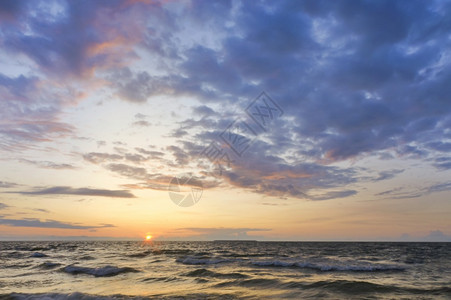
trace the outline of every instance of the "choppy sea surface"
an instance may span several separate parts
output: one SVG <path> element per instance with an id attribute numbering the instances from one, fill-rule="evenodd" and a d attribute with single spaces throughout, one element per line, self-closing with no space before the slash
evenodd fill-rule
<path id="1" fill-rule="evenodd" d="M 451 243 L 315 242 L 145 242 L 0 242 L 0 299 L 182 299 L 427 299 L 451 299 Z"/>

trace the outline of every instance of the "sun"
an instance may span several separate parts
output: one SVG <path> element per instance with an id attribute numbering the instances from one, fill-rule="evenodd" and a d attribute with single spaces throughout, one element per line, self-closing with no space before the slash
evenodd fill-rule
<path id="1" fill-rule="evenodd" d="M 145 237 L 146 241 L 150 241 L 152 238 L 152 236 L 150 235 L 148 235 Z"/>

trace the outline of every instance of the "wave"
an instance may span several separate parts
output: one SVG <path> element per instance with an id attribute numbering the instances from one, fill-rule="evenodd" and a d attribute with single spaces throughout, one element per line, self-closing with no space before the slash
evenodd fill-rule
<path id="1" fill-rule="evenodd" d="M 340 271 L 365 272 L 404 271 L 405 267 L 397 265 L 379 264 L 353 264 L 349 265 L 333 264 L 326 264 L 306 262 L 295 262 L 272 260 L 268 260 L 266 261 L 256 261 L 250 262 L 254 265 L 258 266 L 279 267 L 302 268 L 312 269 L 321 271 L 325 272 Z"/>
<path id="2" fill-rule="evenodd" d="M 235 296 L 230 294 L 218 293 L 201 293 L 177 295 L 165 296 L 133 296 L 117 294 L 115 295 L 97 295 L 89 294 L 78 292 L 73 293 L 40 293 L 32 294 L 20 293 L 0 294 L 0 300 L 49 300 L 53 299 L 58 300 L 126 300 L 130 299 L 133 300 L 153 300 L 151 299 L 160 300 L 170 300 L 193 299 L 240 299 Z"/>
<path id="3" fill-rule="evenodd" d="M 222 278 L 220 279 L 229 278 L 235 278 L 233 279 L 242 278 L 247 278 L 250 276 L 236 272 L 230 273 L 222 273 L 214 272 L 210 270 L 202 268 L 203 269 L 197 269 L 186 274 L 185 275 L 185 276 L 192 277 L 203 277 Z"/>
<path id="4" fill-rule="evenodd" d="M 95 260 L 96 258 L 89 255 L 85 255 L 78 258 L 81 260 Z"/>
<path id="5" fill-rule="evenodd" d="M 142 252 L 134 253 L 127 255 L 127 257 L 136 258 L 142 258 L 147 256 L 153 252 L 150 251 L 146 251 Z"/>
<path id="6" fill-rule="evenodd" d="M 192 250 L 188 249 L 164 249 L 162 250 L 153 250 L 152 253 L 154 255 L 161 255 L 165 254 L 168 255 L 189 254 L 193 252 Z M 198 254 L 200 255 L 204 254 L 202 253 Z M 205 254 L 207 254 L 206 252 Z"/>
<path id="7" fill-rule="evenodd" d="M 236 286 L 251 287 L 270 288 L 281 285 L 281 281 L 277 279 L 261 278 L 253 278 L 255 279 L 238 280 L 223 282 L 216 284 L 215 287 L 221 287 Z"/>
<path id="8" fill-rule="evenodd" d="M 90 300 L 99 300 L 122 299 L 137 299 L 137 297 L 117 296 L 109 296 L 93 295 L 76 292 L 68 294 L 56 293 L 49 293 L 31 294 L 15 293 L 0 295 L 0 300 L 48 300 L 52 299 L 61 300 L 71 300 L 75 299 Z"/>
<path id="9" fill-rule="evenodd" d="M 349 294 L 353 294 L 372 293 L 376 292 L 381 293 L 389 293 L 394 292 L 400 290 L 397 287 L 389 285 L 384 285 L 363 281 L 356 281 L 340 280 L 335 281 L 320 281 L 309 285 L 309 288 L 319 288 L 323 289 L 324 288 L 333 290 Z"/>
<path id="10" fill-rule="evenodd" d="M 31 256 L 31 257 L 40 258 L 44 257 L 48 257 L 49 256 L 45 254 L 40 252 L 34 252 Z"/>
<path id="11" fill-rule="evenodd" d="M 180 258 L 175 261 L 177 262 L 189 265 L 207 265 L 223 263 L 229 262 L 233 261 L 233 260 L 221 258 L 203 258 L 191 257 L 188 257 L 184 258 Z"/>
<path id="12" fill-rule="evenodd" d="M 8 258 L 13 258 L 17 259 L 25 257 L 25 254 L 21 252 L 17 251 L 12 251 L 14 252 L 9 252 L 1 253 L 0 251 L 0 256 Z"/>
<path id="13" fill-rule="evenodd" d="M 57 267 L 61 265 L 60 263 L 46 262 L 45 262 L 41 264 L 35 267 L 35 268 L 48 269 L 52 269 Z"/>
<path id="14" fill-rule="evenodd" d="M 109 277 L 118 275 L 122 273 L 139 272 L 139 271 L 133 268 L 127 267 L 123 267 L 107 266 L 95 268 L 75 266 L 71 265 L 63 268 L 62 271 L 66 272 L 67 273 L 75 275 L 80 274 L 85 274 L 92 275 L 96 277 Z"/>
<path id="15" fill-rule="evenodd" d="M 178 281 L 181 279 L 175 276 L 170 276 L 168 277 L 149 277 L 142 280 L 142 282 L 155 281 L 153 282 L 163 281 L 165 282 Z"/>
<path id="16" fill-rule="evenodd" d="M 310 262 L 308 261 L 301 262 L 297 261 L 269 260 L 254 260 L 250 261 L 246 259 L 234 258 L 212 257 L 203 257 L 189 256 L 176 259 L 176 262 L 191 265 L 212 265 L 216 264 L 240 262 L 249 263 L 254 266 L 269 267 L 294 268 L 311 269 L 324 272 L 332 272 L 336 271 L 343 272 L 401 272 L 407 270 L 404 266 L 392 264 L 382 264 L 354 261 L 343 262 L 337 261 Z"/>
<path id="17" fill-rule="evenodd" d="M 246 254 L 234 253 L 230 253 L 228 254 L 223 254 L 223 256 L 230 257 L 244 257 L 242 258 L 251 257 L 268 257 L 268 254 L 264 253 L 252 253 Z M 285 255 L 277 254 L 277 256 L 282 257 L 288 257 Z"/>
<path id="18" fill-rule="evenodd" d="M 275 261 L 268 260 L 270 261 L 255 261 L 251 262 L 253 265 L 262 266 L 282 267 L 295 267 L 297 263 L 293 262 L 289 262 L 281 261 L 273 260 Z"/>
<path id="19" fill-rule="evenodd" d="M 451 293 L 451 288 L 447 287 L 440 287 L 431 289 L 411 288 L 392 285 L 385 285 L 364 281 L 337 280 L 335 281 L 321 281 L 310 283 L 292 282 L 285 284 L 285 287 L 290 288 L 310 289 L 329 290 L 346 294 L 356 295 L 358 294 L 381 293 L 396 293 L 406 295 L 446 295 Z"/>

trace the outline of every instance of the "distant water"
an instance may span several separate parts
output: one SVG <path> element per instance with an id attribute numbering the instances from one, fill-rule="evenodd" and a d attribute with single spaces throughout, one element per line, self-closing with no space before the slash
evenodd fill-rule
<path id="1" fill-rule="evenodd" d="M 319 242 L 219 242 L 153 242 L 149 243 L 131 242 L 0 242 L 0 299 L 199 299 L 417 299 L 451 299 L 451 243 L 353 243 Z"/>

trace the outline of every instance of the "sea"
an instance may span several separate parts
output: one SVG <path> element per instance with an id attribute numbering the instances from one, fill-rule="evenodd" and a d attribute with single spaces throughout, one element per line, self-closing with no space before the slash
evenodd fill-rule
<path id="1" fill-rule="evenodd" d="M 88 300 L 95 299 L 451 299 L 451 243 L 333 242 L 267 242 L 245 241 L 177 242 L 162 241 L 140 242 L 94 241 L 54 242 L 0 242 L 0 299 L 81 299 Z"/>

